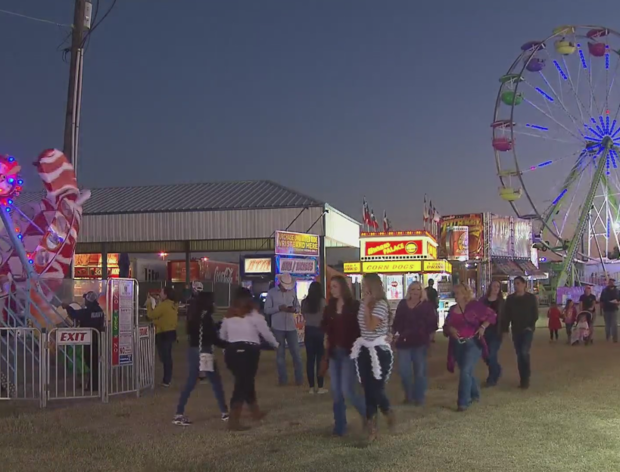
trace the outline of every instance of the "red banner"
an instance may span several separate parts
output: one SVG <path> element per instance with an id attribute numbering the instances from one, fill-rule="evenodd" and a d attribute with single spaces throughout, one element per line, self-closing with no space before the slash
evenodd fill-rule
<path id="1" fill-rule="evenodd" d="M 398 241 L 372 240 L 365 241 L 365 257 L 382 256 L 413 255 L 419 255 L 423 254 L 423 241 L 420 239 L 406 239 Z"/>

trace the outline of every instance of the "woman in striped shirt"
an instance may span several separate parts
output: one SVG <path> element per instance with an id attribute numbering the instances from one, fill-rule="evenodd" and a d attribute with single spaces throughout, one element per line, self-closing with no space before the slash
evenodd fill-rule
<path id="1" fill-rule="evenodd" d="M 377 411 L 379 410 L 386 416 L 390 429 L 394 426 L 395 418 L 385 391 L 385 386 L 392 369 L 393 359 L 389 336 L 392 318 L 381 279 L 377 274 L 366 274 L 363 279 L 363 301 L 359 308 L 358 319 L 361 335 L 354 344 L 350 357 L 355 360 L 358 376 L 364 390 L 366 402 L 366 417 L 369 440 L 376 440 L 377 430 Z"/>

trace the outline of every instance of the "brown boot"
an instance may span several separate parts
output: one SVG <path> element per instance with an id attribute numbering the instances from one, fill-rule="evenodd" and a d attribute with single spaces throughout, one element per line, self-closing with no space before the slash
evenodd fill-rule
<path id="1" fill-rule="evenodd" d="M 251 428 L 244 426 L 241 425 L 240 420 L 242 408 L 242 405 L 231 405 L 230 418 L 229 416 L 228 427 L 228 431 L 246 431 Z"/>
<path id="2" fill-rule="evenodd" d="M 375 417 L 366 421 L 366 427 L 368 440 L 370 443 L 374 442 L 377 438 L 378 431 L 377 428 L 377 420 L 376 415 Z"/>
<path id="3" fill-rule="evenodd" d="M 268 411 L 262 411 L 258 405 L 257 403 L 253 403 L 249 405 L 250 412 L 252 417 L 254 421 L 260 421 L 266 417 L 268 413 Z"/>

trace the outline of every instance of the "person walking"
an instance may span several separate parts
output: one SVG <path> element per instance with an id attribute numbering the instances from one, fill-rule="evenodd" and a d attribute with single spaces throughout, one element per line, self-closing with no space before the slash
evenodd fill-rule
<path id="1" fill-rule="evenodd" d="M 354 343 L 350 357 L 355 360 L 359 380 L 364 390 L 366 405 L 366 416 L 368 437 L 369 441 L 374 441 L 377 436 L 377 411 L 381 411 L 387 419 L 390 430 L 395 426 L 395 416 L 386 393 L 385 387 L 391 373 L 393 361 L 393 355 L 389 340 L 389 336 L 391 321 L 391 315 L 381 278 L 375 273 L 364 275 L 362 282 L 363 300 L 358 311 L 358 319 L 361 335 Z"/>
<path id="2" fill-rule="evenodd" d="M 501 320 L 505 302 L 504 296 L 501 290 L 501 285 L 499 281 L 492 281 L 481 301 L 495 312 L 497 316 L 497 321 L 485 330 L 485 339 L 488 349 L 488 356 L 484 359 L 488 369 L 488 376 L 486 380 L 486 386 L 491 387 L 496 386 L 502 374 L 502 368 L 499 362 L 499 353 L 502 343 L 503 337 Z"/>
<path id="3" fill-rule="evenodd" d="M 409 285 L 405 299 L 401 300 L 396 310 L 392 327 L 394 335 L 394 342 L 398 355 L 398 367 L 405 395 L 404 403 L 412 403 L 419 407 L 424 404 L 427 387 L 427 355 L 431 337 L 438 329 L 436 306 L 427 299 L 427 292 L 419 281 L 415 281 Z"/>
<path id="4" fill-rule="evenodd" d="M 519 388 L 524 389 L 528 389 L 530 385 L 531 369 L 530 352 L 537 320 L 539 316 L 538 309 L 538 302 L 535 295 L 527 292 L 525 279 L 518 275 L 514 280 L 515 292 L 508 296 L 505 305 L 502 319 L 504 332 L 508 332 L 511 327 L 513 344 L 516 354 L 520 381 Z"/>
<path id="5" fill-rule="evenodd" d="M 186 327 L 189 345 L 187 354 L 188 364 L 188 375 L 186 383 L 181 393 L 175 415 L 172 423 L 181 426 L 188 426 L 193 423 L 185 416 L 185 408 L 191 394 L 194 389 L 201 374 L 205 376 L 210 382 L 220 410 L 222 420 L 227 421 L 229 417 L 222 381 L 214 357 L 214 346 L 225 348 L 227 344 L 219 338 L 212 317 L 215 309 L 213 292 L 198 292 L 194 297 L 187 315 L 187 322 Z"/>
<path id="6" fill-rule="evenodd" d="M 610 278 L 607 285 L 603 290 L 600 298 L 605 324 L 605 331 L 606 341 L 612 339 L 614 343 L 618 343 L 618 309 L 620 302 L 620 294 L 615 284 L 615 279 Z M 591 334 L 593 331 L 591 328 Z"/>
<path id="7" fill-rule="evenodd" d="M 330 282 L 330 291 L 331 297 L 325 309 L 321 325 L 326 336 L 327 344 L 326 355 L 323 360 L 321 368 L 322 374 L 329 368 L 330 386 L 333 402 L 334 425 L 333 434 L 338 437 L 346 434 L 347 427 L 346 406 L 347 400 L 358 412 L 365 422 L 366 410 L 364 399 L 356 389 L 356 375 L 354 361 L 350 358 L 351 350 L 360 333 L 357 317 L 359 309 L 359 302 L 354 299 L 347 280 L 342 276 L 333 276 Z"/>
<path id="8" fill-rule="evenodd" d="M 590 342 L 593 342 L 594 326 L 596 318 L 596 306 L 597 300 L 596 296 L 592 292 L 592 287 L 589 285 L 584 285 L 584 293 L 580 296 L 579 301 L 579 312 L 585 311 L 589 312 L 588 322 L 590 330 Z M 604 314 L 605 310 L 601 302 L 601 310 Z M 610 311 L 614 312 L 613 311 L 613 305 Z M 617 306 L 616 309 L 617 312 Z"/>
<path id="9" fill-rule="evenodd" d="M 556 302 L 552 302 L 550 307 L 547 313 L 548 323 L 548 327 L 550 334 L 550 342 L 557 341 L 559 340 L 559 332 L 562 328 L 562 313 L 558 307 Z"/>
<path id="10" fill-rule="evenodd" d="M 475 376 L 474 372 L 476 364 L 481 357 L 486 357 L 488 350 L 485 339 L 485 331 L 496 322 L 497 316 L 493 310 L 480 301 L 475 300 L 474 295 L 470 287 L 463 283 L 454 286 L 454 292 L 456 304 L 451 307 L 446 318 L 443 330 L 445 335 L 449 337 L 448 356 L 448 368 L 449 372 L 454 372 L 454 364 L 458 365 L 459 371 L 459 379 L 457 401 L 457 411 L 462 412 L 467 410 L 472 403 L 480 401 L 480 390 L 478 380 Z"/>
<path id="11" fill-rule="evenodd" d="M 566 331 L 567 337 L 567 344 L 571 344 L 572 330 L 577 318 L 577 311 L 574 302 L 570 299 L 568 299 L 564 308 L 562 312 L 562 318 L 565 324 Z"/>
<path id="12" fill-rule="evenodd" d="M 324 353 L 324 333 L 321 327 L 322 316 L 326 305 L 321 284 L 315 281 L 310 284 L 307 296 L 301 304 L 301 312 L 305 321 L 305 327 L 304 342 L 306 350 L 306 369 L 308 382 L 310 389 L 310 394 L 324 394 L 328 392 L 324 387 L 324 378 L 321 374 L 320 369 Z"/>
<path id="13" fill-rule="evenodd" d="M 295 289 L 295 281 L 289 273 L 280 274 L 278 286 L 269 290 L 265 302 L 264 313 L 271 317 L 271 327 L 279 345 L 276 356 L 279 386 L 285 386 L 288 382 L 288 377 L 286 363 L 286 348 L 287 344 L 293 361 L 296 386 L 301 386 L 303 382 L 303 373 L 299 342 L 294 315 L 299 312 L 300 308 Z"/>
<path id="14" fill-rule="evenodd" d="M 261 339 L 275 348 L 279 347 L 278 342 L 269 328 L 265 319 L 258 311 L 250 291 L 240 286 L 235 293 L 229 309 L 220 329 L 220 336 L 222 340 L 228 343 L 225 352 L 225 361 L 228 368 L 234 376 L 234 388 L 230 402 L 230 417 L 228 425 L 230 431 L 241 431 L 249 429 L 241 425 L 240 420 L 243 405 L 247 404 L 254 420 L 259 421 L 265 417 L 266 412 L 261 411 L 258 405 L 255 384 L 255 379 L 257 374 L 260 356 Z"/>
<path id="15" fill-rule="evenodd" d="M 93 392 L 97 392 L 99 388 L 100 375 L 99 360 L 99 337 L 101 333 L 105 328 L 106 317 L 103 310 L 98 303 L 98 293 L 90 291 L 83 295 L 84 301 L 84 307 L 80 309 L 74 309 L 71 305 L 67 304 L 62 305 L 71 319 L 81 328 L 91 328 L 97 333 L 90 337 L 92 341 L 90 346 L 83 346 L 84 362 L 90 371 L 89 383 L 86 388 Z"/>
<path id="16" fill-rule="evenodd" d="M 437 324 L 439 321 L 439 315 L 438 311 L 439 305 L 439 298 L 438 291 L 434 287 L 434 279 L 429 278 L 427 286 L 425 290 L 427 298 L 434 306 L 436 311 L 437 319 Z M 435 344 L 435 331 L 430 336 L 430 342 Z"/>
<path id="17" fill-rule="evenodd" d="M 173 362 L 172 349 L 177 337 L 178 313 L 178 305 L 172 287 L 167 286 L 161 290 L 159 303 L 155 305 L 154 300 L 149 293 L 147 304 L 147 317 L 154 323 L 156 330 L 156 346 L 160 360 L 163 365 L 163 375 L 162 386 L 168 388 L 171 384 L 173 372 Z"/>

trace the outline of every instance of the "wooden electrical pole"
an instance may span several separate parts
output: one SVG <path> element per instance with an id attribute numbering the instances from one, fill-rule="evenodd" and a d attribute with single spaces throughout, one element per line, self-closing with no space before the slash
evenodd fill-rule
<path id="1" fill-rule="evenodd" d="M 77 163 L 80 111 L 81 107 L 82 85 L 82 76 L 85 33 L 90 29 L 91 25 L 92 3 L 88 0 L 75 0 L 73 27 L 70 52 L 70 71 L 67 100 L 64 135 L 63 151 L 72 164 L 77 175 L 78 166 Z"/>

